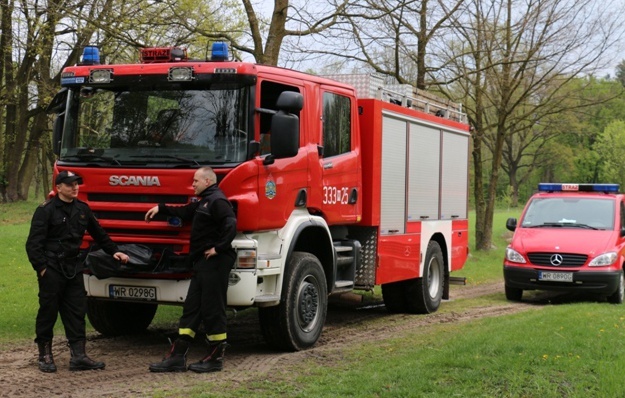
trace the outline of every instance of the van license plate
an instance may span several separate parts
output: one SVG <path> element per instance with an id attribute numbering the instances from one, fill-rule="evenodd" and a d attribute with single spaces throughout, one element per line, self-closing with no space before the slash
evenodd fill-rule
<path id="1" fill-rule="evenodd" d="M 122 286 L 124 285 L 109 285 L 109 297 L 114 298 L 119 298 L 137 300 L 144 300 L 151 301 L 156 300 L 156 288 L 154 287 Z"/>
<path id="2" fill-rule="evenodd" d="M 541 281 L 565 282 L 573 282 L 573 273 L 569 272 L 551 272 L 539 271 L 538 278 Z"/>

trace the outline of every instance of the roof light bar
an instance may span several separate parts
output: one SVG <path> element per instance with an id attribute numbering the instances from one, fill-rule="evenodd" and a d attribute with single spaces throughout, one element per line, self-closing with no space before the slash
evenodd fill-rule
<path id="1" fill-rule="evenodd" d="M 595 192 L 614 193 L 618 193 L 620 188 L 619 184 L 582 184 L 560 183 L 538 183 L 538 190 L 542 192 Z"/>
<path id="2" fill-rule="evenodd" d="M 83 65 L 100 65 L 100 56 L 98 47 L 94 46 L 87 46 L 83 49 L 83 53 L 81 57 L 80 64 Z"/>
<path id="3" fill-rule="evenodd" d="M 211 61 L 227 61 L 229 58 L 229 53 L 227 43 L 223 42 L 215 42 L 212 46 L 211 57 Z"/>

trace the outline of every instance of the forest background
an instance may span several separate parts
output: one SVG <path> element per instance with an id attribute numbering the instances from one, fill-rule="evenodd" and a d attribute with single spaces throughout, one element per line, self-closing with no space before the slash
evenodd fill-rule
<path id="1" fill-rule="evenodd" d="M 376 73 L 395 83 L 412 84 L 419 90 L 431 91 L 462 105 L 471 125 L 470 202 L 476 213 L 475 249 L 488 251 L 492 245 L 493 216 L 496 205 L 519 206 L 532 194 L 538 182 L 605 182 L 625 184 L 625 63 L 620 55 L 623 47 L 625 0 L 335 0 L 309 1 L 303 0 L 43 0 L 0 0 L 0 202 L 24 201 L 34 196 L 43 198 L 50 189 L 54 155 L 51 149 L 52 116 L 45 109 L 59 89 L 61 68 L 77 63 L 85 45 L 99 46 L 106 63 L 137 62 L 140 47 L 183 46 L 196 58 L 209 56 L 212 42 L 226 39 L 236 59 L 303 70 L 312 73 Z"/>

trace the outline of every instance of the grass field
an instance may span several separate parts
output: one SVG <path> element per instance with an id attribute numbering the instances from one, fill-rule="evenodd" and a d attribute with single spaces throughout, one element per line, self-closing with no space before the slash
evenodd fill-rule
<path id="1" fill-rule="evenodd" d="M 348 343 L 328 361 L 322 356 L 311 356 L 285 373 L 272 374 L 265 380 L 239 386 L 221 385 L 219 381 L 203 382 L 200 378 L 194 390 L 157 392 L 153 396 L 228 397 L 284 397 L 594 397 L 622 397 L 622 375 L 625 370 L 625 318 L 623 306 L 582 300 L 566 304 L 544 305 L 537 310 L 459 323 L 445 323 L 387 338 L 374 344 Z M 3 206 L 0 210 L 0 243 L 4 249 L 0 255 L 0 349 L 6 349 L 9 343 L 31 341 L 34 336 L 34 320 L 37 307 L 37 288 L 34 273 L 23 251 L 33 206 L 20 212 Z M 507 217 L 519 215 L 519 210 L 497 212 L 494 226 L 493 243 L 496 248 L 489 252 L 472 251 L 465 268 L 456 275 L 466 277 L 470 286 L 501 280 L 502 255 L 509 235 L 504 226 Z M 504 293 L 499 293 L 474 300 L 444 302 L 441 311 L 462 311 L 463 307 L 505 302 Z M 178 318 L 179 308 L 166 307 L 157 314 L 156 323 L 172 323 Z M 5 220 L 22 213 L 21 221 L 9 223 Z"/>

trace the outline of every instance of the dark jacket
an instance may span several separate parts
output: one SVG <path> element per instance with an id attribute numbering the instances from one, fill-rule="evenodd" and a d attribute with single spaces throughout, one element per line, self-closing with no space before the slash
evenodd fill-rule
<path id="1" fill-rule="evenodd" d="M 234 260 L 237 256 L 231 244 L 236 234 L 236 217 L 231 204 L 215 183 L 200 193 L 200 200 L 183 206 L 170 206 L 163 204 L 159 204 L 159 213 L 178 217 L 186 221 L 192 220 L 189 257 L 192 263 L 203 257 L 204 251 L 214 247 L 217 254 L 226 254 Z"/>
<path id="2" fill-rule="evenodd" d="M 49 266 L 58 270 L 64 260 L 69 264 L 76 261 L 84 234 L 88 231 L 91 236 L 100 246 L 103 250 L 112 255 L 117 252 L 118 248 L 101 226 L 86 203 L 77 199 L 68 204 L 56 196 L 43 203 L 36 209 L 31 222 L 30 232 L 26 242 L 26 251 L 33 268 L 38 272 Z"/>

